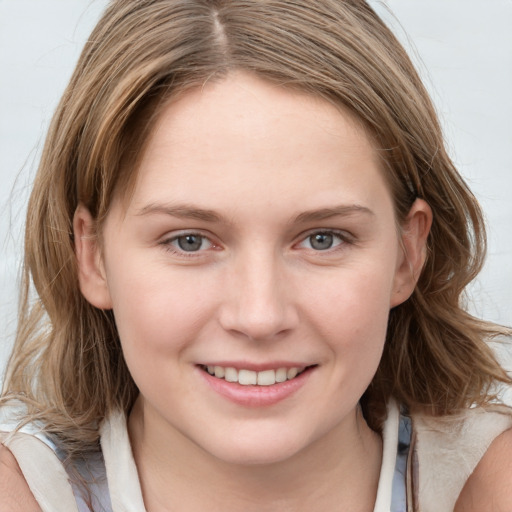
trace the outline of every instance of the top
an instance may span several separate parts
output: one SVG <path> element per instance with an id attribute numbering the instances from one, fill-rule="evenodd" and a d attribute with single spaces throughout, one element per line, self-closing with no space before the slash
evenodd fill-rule
<path id="1" fill-rule="evenodd" d="M 418 415 L 409 418 L 401 416 L 395 402 L 391 401 L 388 408 L 388 416 L 383 429 L 383 457 L 374 512 L 452 512 L 456 501 L 466 481 L 493 440 L 505 430 L 512 427 L 512 412 L 508 407 L 498 405 L 487 408 L 474 408 L 455 416 L 436 418 Z M 13 422 L 0 424 L 0 441 L 9 448 L 17 460 L 28 484 L 43 512 L 145 512 L 140 484 L 128 436 L 126 418 L 123 413 L 117 413 L 102 424 L 101 431 L 101 453 L 93 454 L 66 471 L 63 462 L 65 455 L 33 424 L 15 433 Z M 91 500 L 88 504 L 78 485 L 69 483 L 70 477 L 77 474 L 90 483 Z"/>

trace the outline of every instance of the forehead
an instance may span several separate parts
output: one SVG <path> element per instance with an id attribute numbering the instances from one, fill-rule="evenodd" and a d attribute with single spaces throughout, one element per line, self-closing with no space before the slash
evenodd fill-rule
<path id="1" fill-rule="evenodd" d="M 246 200 L 255 201 L 259 194 L 284 204 L 284 199 L 315 202 L 374 201 L 375 197 L 387 193 L 379 158 L 366 132 L 352 116 L 328 101 L 280 87 L 244 73 L 236 73 L 220 81 L 212 82 L 172 99 L 163 109 L 148 139 L 140 163 L 131 200 L 133 208 L 141 208 L 143 203 L 181 200 L 191 194 L 217 209 L 230 190 Z M 230 200 L 234 205 L 237 198 L 233 196 Z"/>

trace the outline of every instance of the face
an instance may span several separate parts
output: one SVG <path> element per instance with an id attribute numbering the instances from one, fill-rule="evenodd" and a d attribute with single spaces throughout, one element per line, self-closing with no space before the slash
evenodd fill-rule
<path id="1" fill-rule="evenodd" d="M 415 252 L 416 214 L 412 214 L 400 231 L 396 224 L 392 199 L 370 140 L 351 118 L 329 103 L 276 87 L 249 75 L 237 74 L 186 94 L 165 108 L 150 138 L 130 201 L 115 201 L 103 228 L 101 253 L 86 240 L 77 250 L 83 294 L 98 308 L 113 308 L 126 361 L 139 390 L 147 417 L 218 458 L 243 463 L 271 462 L 289 458 L 336 433 L 349 434 L 354 428 L 357 403 L 375 373 L 383 350 L 389 309 L 407 298 L 415 284 L 411 265 Z M 74 229 L 86 232 L 89 220 L 85 211 L 78 209 Z M 407 230 L 402 242 L 409 244 L 411 259 L 405 259 L 399 235 Z"/>

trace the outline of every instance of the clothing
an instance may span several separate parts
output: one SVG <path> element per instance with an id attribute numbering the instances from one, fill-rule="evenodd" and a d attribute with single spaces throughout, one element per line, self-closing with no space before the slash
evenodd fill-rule
<path id="1" fill-rule="evenodd" d="M 512 410 L 505 406 L 496 405 L 485 409 L 479 408 L 470 409 L 457 416 L 434 418 L 426 416 L 413 416 L 412 420 L 400 415 L 396 403 L 390 402 L 388 410 L 388 417 L 383 430 L 383 456 L 377 496 L 374 512 L 451 512 L 466 481 L 493 440 L 501 433 L 512 426 Z M 112 416 L 101 428 L 101 454 L 92 455 L 73 468 L 85 479 L 92 482 L 90 486 L 92 501 L 88 506 L 77 485 L 72 486 L 63 463 L 65 456 L 52 441 L 33 425 L 23 428 L 21 432 L 12 433 L 14 425 L 10 423 L 0 423 L 0 439 L 14 454 L 35 497 L 44 512 L 145 512 L 140 485 L 128 437 L 125 416 L 120 413 Z"/>

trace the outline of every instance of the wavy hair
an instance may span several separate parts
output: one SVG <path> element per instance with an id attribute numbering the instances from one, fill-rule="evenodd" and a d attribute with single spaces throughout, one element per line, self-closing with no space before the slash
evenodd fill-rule
<path id="1" fill-rule="evenodd" d="M 434 107 L 405 50 L 375 12 L 361 0 L 113 0 L 88 40 L 50 126 L 28 208 L 26 228 L 22 295 L 17 336 L 8 368 L 2 402 L 17 399 L 27 404 L 29 420 L 41 420 L 50 434 L 55 434 L 71 454 L 98 446 L 98 425 L 116 407 L 128 412 L 139 393 L 125 365 L 112 312 L 94 309 L 79 291 L 72 227 L 73 215 L 80 201 L 89 209 L 100 231 L 115 192 L 128 194 L 144 144 L 167 99 L 212 80 L 220 80 L 233 70 L 244 70 L 276 84 L 323 98 L 352 112 L 375 141 L 394 200 L 397 222 L 403 221 L 416 197 L 424 198 L 434 213 L 425 266 L 411 299 L 391 311 L 384 353 L 378 371 L 362 399 L 364 414 L 372 429 L 380 429 L 387 400 L 392 395 L 412 410 L 419 408 L 435 415 L 445 415 L 475 403 L 487 403 L 494 381 L 510 382 L 485 341 L 509 331 L 474 318 L 465 311 L 462 300 L 465 287 L 481 270 L 487 244 L 481 209 L 447 154 Z"/>

